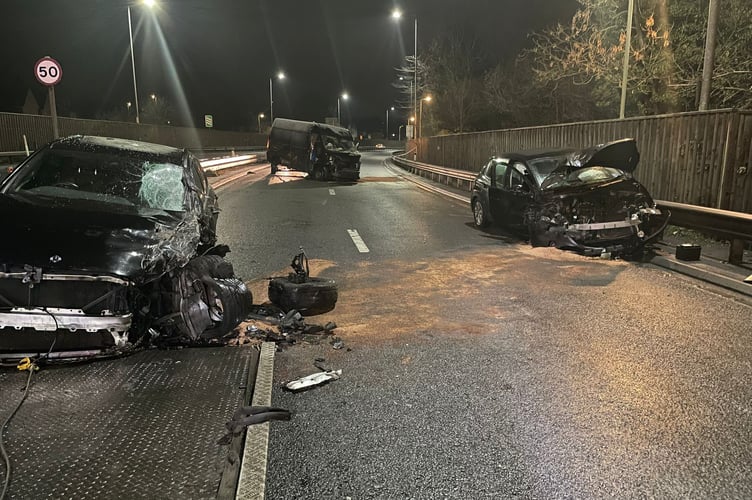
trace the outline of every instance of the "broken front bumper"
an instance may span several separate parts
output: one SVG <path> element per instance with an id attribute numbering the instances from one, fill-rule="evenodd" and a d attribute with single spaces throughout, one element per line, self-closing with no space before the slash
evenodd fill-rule
<path id="1" fill-rule="evenodd" d="M 601 223 L 569 224 L 548 227 L 546 230 L 531 236 L 534 246 L 541 246 L 542 240 L 558 248 L 574 250 L 585 255 L 592 256 L 607 254 L 616 255 L 636 253 L 646 245 L 656 240 L 663 232 L 668 224 L 670 217 L 670 212 L 662 213 L 659 209 L 651 208 L 641 210 L 640 214 L 625 220 L 605 222 Z M 657 230 L 653 227 L 658 225 Z"/>
<path id="2" fill-rule="evenodd" d="M 28 329 L 43 332 L 53 332 L 59 330 L 66 330 L 72 332 L 80 331 L 92 333 L 102 331 L 107 331 L 112 335 L 116 346 L 124 346 L 127 340 L 126 332 L 130 328 L 132 320 L 132 314 L 120 315 L 107 315 L 95 316 L 87 315 L 80 309 L 46 308 L 30 308 L 16 307 L 7 312 L 0 312 L 0 329 L 11 328 L 15 330 Z"/>

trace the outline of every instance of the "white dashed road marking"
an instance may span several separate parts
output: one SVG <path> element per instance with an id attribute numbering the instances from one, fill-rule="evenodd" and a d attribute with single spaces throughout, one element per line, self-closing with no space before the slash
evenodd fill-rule
<path id="1" fill-rule="evenodd" d="M 336 195 L 335 190 L 330 188 L 329 190 L 329 194 L 333 196 Z"/>
<path id="2" fill-rule="evenodd" d="M 352 229 L 348 229 L 348 233 L 356 247 L 360 253 L 366 253 L 370 252 L 369 248 L 368 248 L 359 234 L 357 230 Z"/>

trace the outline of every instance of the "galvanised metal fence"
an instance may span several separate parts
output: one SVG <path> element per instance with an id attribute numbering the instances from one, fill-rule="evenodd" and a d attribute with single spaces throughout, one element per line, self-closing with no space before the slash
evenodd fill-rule
<path id="1" fill-rule="evenodd" d="M 200 149 L 206 147 L 225 147 L 229 146 L 248 147 L 264 147 L 267 139 L 266 134 L 237 132 L 146 124 L 69 118 L 58 118 L 58 119 L 61 137 L 78 134 L 125 138 L 191 149 Z M 0 113 L 0 151 L 17 151 L 24 150 L 24 134 L 31 150 L 35 149 L 45 144 L 53 139 L 52 122 L 49 116 L 8 113 Z"/>
<path id="2" fill-rule="evenodd" d="M 418 142 L 418 160 L 430 164 L 476 172 L 491 156 L 505 152 L 531 149 L 568 147 L 581 148 L 626 137 L 636 138 L 641 157 L 635 176 L 655 198 L 695 205 L 752 213 L 752 112 L 733 110 L 710 111 L 630 118 L 622 120 L 607 120 L 421 138 Z"/>

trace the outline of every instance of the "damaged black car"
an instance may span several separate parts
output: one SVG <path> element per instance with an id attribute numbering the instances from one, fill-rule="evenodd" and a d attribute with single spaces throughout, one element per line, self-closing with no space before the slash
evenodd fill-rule
<path id="1" fill-rule="evenodd" d="M 669 213 L 660 210 L 644 187 L 631 176 L 640 161 L 635 139 L 623 139 L 583 150 L 566 149 L 533 151 L 506 154 L 491 158 L 475 179 L 471 199 L 471 206 L 475 225 L 482 228 L 494 223 L 529 238 L 532 246 L 550 246 L 577 251 L 586 255 L 617 256 L 639 256 L 647 244 L 659 238 L 668 223 Z"/>
<path id="2" fill-rule="evenodd" d="M 0 359 L 44 353 L 51 358 L 85 358 L 122 352 L 135 346 L 157 340 L 196 343 L 213 341 L 227 334 L 246 316 L 252 305 L 251 294 L 224 257 L 229 248 L 217 244 L 216 224 L 219 211 L 216 197 L 196 157 L 186 150 L 131 140 L 75 135 L 46 145 L 21 164 L 0 186 L 0 213 L 4 214 L 0 247 Z"/>

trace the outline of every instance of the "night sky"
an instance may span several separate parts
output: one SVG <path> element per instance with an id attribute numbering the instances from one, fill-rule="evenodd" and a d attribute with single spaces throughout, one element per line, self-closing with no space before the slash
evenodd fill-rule
<path id="1" fill-rule="evenodd" d="M 133 100 L 127 13 L 127 6 L 131 4 L 138 89 L 141 102 L 151 93 L 165 97 L 176 111 L 176 122 L 203 122 L 203 114 L 213 114 L 215 129 L 256 129 L 258 112 L 269 113 L 269 77 L 282 69 L 288 78 L 274 82 L 274 116 L 320 121 L 336 114 L 337 96 L 346 90 L 351 98 L 342 109 L 343 120 L 363 130 L 382 128 L 386 109 L 394 103 L 395 91 L 391 84 L 404 55 L 413 53 L 413 19 L 418 18 L 418 52 L 433 39 L 455 32 L 476 39 L 488 65 L 514 57 L 528 42 L 528 33 L 560 20 L 567 22 L 576 8 L 576 0 L 417 0 L 398 2 L 391 0 L 161 0 L 153 11 L 133 0 L 2 0 L 0 36 L 0 60 L 3 66 L 0 81 L 0 111 L 20 111 L 29 88 L 42 100 L 47 93 L 33 76 L 33 64 L 46 54 L 60 61 L 64 77 L 56 89 L 59 113 L 90 119 Z M 405 13 L 399 24 L 389 16 L 395 6 Z"/>

